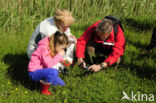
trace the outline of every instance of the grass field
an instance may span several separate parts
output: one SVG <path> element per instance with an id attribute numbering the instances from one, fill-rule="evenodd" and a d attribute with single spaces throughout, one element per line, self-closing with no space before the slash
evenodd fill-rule
<path id="1" fill-rule="evenodd" d="M 125 0 L 72 0 L 65 1 L 61 0 L 37 0 L 21 0 L 15 1 L 11 0 L 5 1 L 0 0 L 0 103 L 129 103 L 133 102 L 140 103 L 156 103 L 156 49 L 155 49 L 144 55 L 143 51 L 150 42 L 152 31 L 156 24 L 156 1 L 152 0 L 135 0 L 131 1 Z M 59 75 L 65 82 L 67 86 L 61 87 L 51 87 L 50 91 L 54 91 L 55 95 L 51 96 L 45 96 L 40 94 L 39 90 L 39 86 L 29 80 L 27 73 L 27 66 L 29 61 L 26 54 L 26 50 L 31 36 L 37 24 L 47 17 L 52 16 L 53 12 L 57 8 L 64 8 L 72 11 L 74 17 L 76 18 L 76 22 L 71 27 L 71 33 L 77 37 L 80 37 L 85 29 L 96 21 L 102 19 L 105 15 L 111 14 L 121 18 L 123 23 L 124 31 L 126 42 L 126 48 L 124 56 L 124 64 L 118 67 L 117 71 L 114 70 L 114 67 L 109 67 L 105 70 L 89 75 L 86 77 L 82 75 L 84 71 L 80 70 L 77 65 L 73 68 L 69 70 L 69 75 Z M 137 100 L 132 101 L 126 100 L 121 100 L 123 96 L 123 91 L 125 91 L 129 97 L 132 92 L 137 95 L 136 98 Z M 147 94 L 147 102 L 144 96 L 143 101 L 139 100 L 142 94 Z M 154 94 L 154 101 L 151 102 L 150 94 Z"/>

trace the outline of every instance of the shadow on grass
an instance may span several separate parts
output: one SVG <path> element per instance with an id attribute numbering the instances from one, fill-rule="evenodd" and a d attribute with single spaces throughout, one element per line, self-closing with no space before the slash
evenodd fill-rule
<path id="1" fill-rule="evenodd" d="M 139 77 L 148 78 L 146 79 L 156 80 L 156 68 L 155 66 L 156 60 L 155 56 L 156 58 L 156 50 L 153 46 L 153 49 L 147 51 L 147 49 L 146 51 L 147 45 L 144 45 L 139 42 L 133 42 L 129 40 L 127 40 L 128 43 L 133 45 L 134 46 L 138 49 L 139 48 L 141 49 L 139 53 L 131 52 L 132 55 L 130 56 L 131 58 L 131 60 L 139 62 L 142 60 L 147 60 L 145 59 L 150 60 L 150 58 L 153 63 L 154 61 L 154 64 L 150 64 L 150 61 L 145 62 L 147 63 L 142 64 L 142 66 L 138 66 L 135 62 L 135 64 L 126 64 L 125 67 L 126 69 L 126 66 L 131 68 L 130 69 L 130 70 L 135 71 L 138 76 Z M 154 30 L 153 28 L 153 32 L 154 34 Z M 134 56 L 135 58 L 135 59 L 133 58 Z"/>
<path id="2" fill-rule="evenodd" d="M 133 51 L 131 58 L 132 63 L 125 63 L 122 65 L 121 66 L 121 67 L 126 68 L 130 68 L 130 72 L 131 71 L 135 74 L 140 78 L 145 78 L 151 80 L 156 80 L 156 70 L 155 66 L 156 67 L 155 63 L 156 63 L 156 59 L 155 56 L 156 58 L 156 53 L 152 52 L 148 53 L 143 53 L 137 54 L 134 52 Z M 144 62 L 146 63 L 141 63 L 140 65 L 138 64 L 137 66 L 137 62 L 140 63 L 142 59 L 143 60 L 149 59 L 147 60 L 149 60 L 150 57 L 151 61 L 154 61 L 151 63 L 155 62 L 154 63 L 155 64 L 150 64 L 150 61 L 146 61 Z M 134 59 L 133 57 L 134 55 Z M 135 56 L 136 55 L 138 56 Z"/>
<path id="3" fill-rule="evenodd" d="M 154 27 L 155 25 L 156 27 L 155 23 L 156 25 L 156 20 L 153 19 L 153 21 L 149 20 L 137 20 L 133 18 L 127 18 L 123 20 L 127 25 L 132 27 L 133 28 L 137 30 L 143 31 L 147 31 L 153 29 Z"/>
<path id="4" fill-rule="evenodd" d="M 35 83 L 30 80 L 28 76 L 27 66 L 29 61 L 29 60 L 26 53 L 21 53 L 23 54 L 8 54 L 3 57 L 4 64 L 5 62 L 9 67 L 7 69 L 6 77 L 7 76 L 12 80 L 10 81 L 17 85 L 18 84 L 20 83 L 22 85 L 26 88 L 31 89 L 29 90 L 33 90 L 35 89 L 34 86 L 35 88 Z"/>
<path id="5" fill-rule="evenodd" d="M 130 72 L 131 70 L 135 75 L 136 73 L 137 77 L 141 78 L 145 78 L 151 80 L 156 80 L 156 69 L 149 66 L 146 66 L 142 67 L 132 64 L 127 64 L 122 67 L 126 68 L 130 68 Z"/>
<path id="6" fill-rule="evenodd" d="M 137 48 L 144 50 L 145 49 L 147 45 L 142 44 L 138 41 L 136 41 L 134 42 L 128 39 L 126 40 L 127 44 L 128 44 L 128 43 L 136 47 Z"/>

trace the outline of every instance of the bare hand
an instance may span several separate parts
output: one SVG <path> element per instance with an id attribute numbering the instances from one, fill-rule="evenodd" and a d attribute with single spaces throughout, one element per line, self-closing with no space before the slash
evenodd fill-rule
<path id="1" fill-rule="evenodd" d="M 75 36 L 71 35 L 70 34 L 69 38 L 73 38 L 75 43 L 77 43 L 77 38 Z"/>
<path id="2" fill-rule="evenodd" d="M 62 48 L 59 52 L 59 53 L 61 56 L 65 56 L 65 52 Z"/>
<path id="3" fill-rule="evenodd" d="M 96 72 L 97 72 L 102 69 L 100 65 L 93 64 L 95 65 L 91 65 L 89 68 L 91 71 Z"/>
<path id="4" fill-rule="evenodd" d="M 81 68 L 87 67 L 86 66 L 86 64 L 82 58 L 78 58 L 78 64 L 80 67 Z"/>

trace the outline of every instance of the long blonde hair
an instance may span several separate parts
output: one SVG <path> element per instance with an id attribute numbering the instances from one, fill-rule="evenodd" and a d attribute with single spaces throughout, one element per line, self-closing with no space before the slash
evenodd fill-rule
<path id="1" fill-rule="evenodd" d="M 69 42 L 68 39 L 67 35 L 65 33 L 61 33 L 58 31 L 55 32 L 55 33 L 51 35 L 49 43 L 49 45 L 51 57 L 54 57 L 56 55 L 57 51 L 55 49 L 57 44 L 58 45 L 68 45 Z"/>

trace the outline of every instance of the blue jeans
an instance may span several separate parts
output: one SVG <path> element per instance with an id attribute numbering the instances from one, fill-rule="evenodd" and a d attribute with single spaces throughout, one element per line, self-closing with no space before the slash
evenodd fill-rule
<path id="1" fill-rule="evenodd" d="M 62 86 L 66 84 L 64 82 L 58 75 L 58 70 L 51 68 L 46 68 L 42 69 L 39 69 L 35 71 L 31 72 L 29 72 L 29 76 L 33 81 L 37 81 L 44 80 L 47 82 L 52 84 L 53 85 L 58 85 L 58 84 Z"/>

